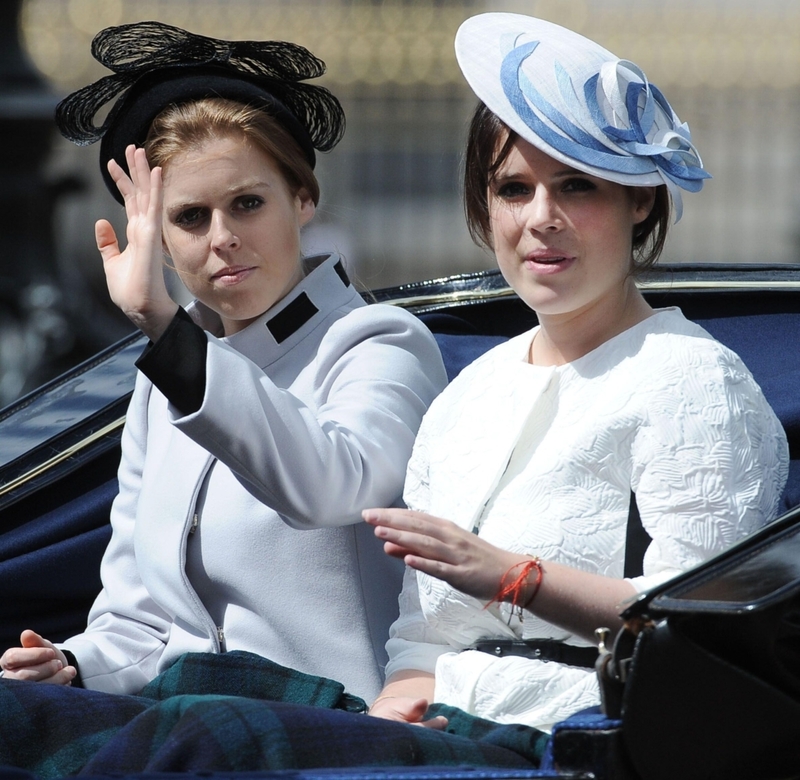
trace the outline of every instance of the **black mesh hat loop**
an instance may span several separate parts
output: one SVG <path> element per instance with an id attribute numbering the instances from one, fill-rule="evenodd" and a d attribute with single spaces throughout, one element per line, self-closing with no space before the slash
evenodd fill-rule
<path id="1" fill-rule="evenodd" d="M 224 97 L 261 108 L 275 117 L 297 141 L 312 167 L 315 163 L 315 151 L 329 151 L 341 140 L 345 127 L 344 113 L 338 100 L 325 88 L 303 82 L 324 75 L 326 65 L 301 45 L 278 41 L 229 41 L 202 36 L 154 20 L 106 28 L 96 35 L 92 43 L 92 56 L 114 72 L 67 96 L 56 108 L 56 122 L 62 135 L 77 145 L 88 145 L 101 140 L 101 169 L 111 192 L 117 197 L 117 190 L 107 173 L 108 160 L 113 158 L 125 168 L 124 149 L 132 143 L 142 146 L 153 119 L 166 107 L 208 97 Z M 100 109 L 115 98 L 115 102 L 101 126 L 95 125 L 94 119 Z"/>

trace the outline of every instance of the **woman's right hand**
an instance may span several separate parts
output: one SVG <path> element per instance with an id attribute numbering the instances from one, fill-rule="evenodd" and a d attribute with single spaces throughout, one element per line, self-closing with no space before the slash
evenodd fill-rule
<path id="1" fill-rule="evenodd" d="M 380 694 L 370 706 L 369 715 L 395 721 L 441 730 L 447 726 L 447 718 L 440 716 L 427 720 L 423 718 L 434 695 L 434 674 L 410 669 L 397 672 L 389 678 Z"/>
<path id="2" fill-rule="evenodd" d="M 124 199 L 127 219 L 127 247 L 122 251 L 112 225 L 106 220 L 99 220 L 95 225 L 96 242 L 102 257 L 110 298 L 142 332 L 154 342 L 162 335 L 179 308 L 169 297 L 163 277 L 162 213 L 163 199 L 161 168 L 150 169 L 144 150 L 131 145 L 126 148 L 126 159 L 129 170 L 129 175 L 113 159 L 109 161 L 108 170 Z"/>
<path id="3" fill-rule="evenodd" d="M 369 709 L 369 715 L 389 720 L 417 725 L 442 731 L 447 725 L 447 719 L 442 716 L 438 716 L 427 720 L 422 720 L 430 704 L 427 699 L 402 696 L 384 696 L 377 699 Z"/>
<path id="4" fill-rule="evenodd" d="M 69 685 L 78 673 L 75 667 L 70 665 L 64 653 L 47 640 L 31 630 L 24 630 L 20 636 L 21 647 L 8 649 L 0 658 L 4 678 L 11 679 L 34 681 L 56 684 Z"/>

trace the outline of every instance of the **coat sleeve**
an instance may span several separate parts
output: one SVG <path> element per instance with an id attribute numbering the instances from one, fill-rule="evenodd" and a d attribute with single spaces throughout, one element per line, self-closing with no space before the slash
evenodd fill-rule
<path id="1" fill-rule="evenodd" d="M 784 430 L 749 371 L 736 355 L 712 340 L 696 341 L 692 350 L 686 350 L 686 364 L 664 365 L 662 391 L 648 401 L 647 422 L 637 433 L 632 447 L 633 465 L 632 482 L 644 528 L 653 539 L 644 557 L 644 576 L 631 580 L 638 591 L 652 587 L 720 552 L 775 518 L 788 471 L 788 446 Z"/>
<path id="2" fill-rule="evenodd" d="M 150 596 L 139 576 L 134 549 L 134 525 L 146 451 L 147 409 L 151 385 L 142 375 L 138 375 L 134 392 L 128 410 L 122 437 L 122 456 L 118 474 L 120 490 L 111 508 L 112 536 L 101 563 L 102 589 L 89 613 L 87 630 L 61 644 L 76 657 L 84 687 L 113 693 L 131 693 L 139 690 L 156 675 L 156 668 L 168 638 L 171 621 Z"/>
<path id="3" fill-rule="evenodd" d="M 412 315 L 396 307 L 373 305 L 351 311 L 328 328 L 314 357 L 307 363 L 303 385 L 314 389 L 303 397 L 276 385 L 259 367 L 222 342 L 209 336 L 205 396 L 198 412 L 185 416 L 170 406 L 172 423 L 228 466 L 251 494 L 278 512 L 289 525 L 303 529 L 344 525 L 360 521 L 360 511 L 366 507 L 396 505 L 401 494 L 406 467 L 423 414 L 447 381 L 439 350 L 429 330 Z"/>

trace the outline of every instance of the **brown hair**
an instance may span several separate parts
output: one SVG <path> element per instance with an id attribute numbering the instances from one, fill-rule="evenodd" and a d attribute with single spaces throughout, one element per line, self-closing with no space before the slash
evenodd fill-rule
<path id="1" fill-rule="evenodd" d="M 464 177 L 464 206 L 468 230 L 476 244 L 492 249 L 492 239 L 488 195 L 490 186 L 498 170 L 509 155 L 518 135 L 483 104 L 479 103 L 472 117 L 469 128 L 465 158 Z M 633 243 L 632 274 L 640 274 L 655 265 L 663 249 L 670 222 L 671 204 L 666 185 L 660 185 L 655 188 L 655 200 L 649 215 L 634 228 Z"/>
<path id="2" fill-rule="evenodd" d="M 179 105 L 168 106 L 152 122 L 144 147 L 151 166 L 165 166 L 175 155 L 219 137 L 238 135 L 269 155 L 278 165 L 293 195 L 305 190 L 316 206 L 320 196 L 319 184 L 309 163 L 299 145 L 283 126 L 263 110 L 225 98 L 206 98 Z"/>

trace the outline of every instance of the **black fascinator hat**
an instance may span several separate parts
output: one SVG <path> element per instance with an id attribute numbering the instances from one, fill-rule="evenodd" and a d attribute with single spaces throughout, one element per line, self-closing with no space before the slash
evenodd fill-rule
<path id="1" fill-rule="evenodd" d="M 142 146 L 153 120 L 165 107 L 208 97 L 223 97 L 261 108 L 279 121 L 298 143 L 313 169 L 316 159 L 315 150 L 329 151 L 341 140 L 345 127 L 344 113 L 338 100 L 324 87 L 304 83 L 306 79 L 319 78 L 325 71 L 325 64 L 302 46 L 282 41 L 228 41 L 205 37 L 154 20 L 103 29 L 94 37 L 91 49 L 94 58 L 114 72 L 67 96 L 56 108 L 56 122 L 62 135 L 77 145 L 86 146 L 101 140 L 100 155 L 101 172 L 111 193 L 121 202 L 121 197 L 107 170 L 107 162 L 113 158 L 127 171 L 124 151 L 130 143 Z M 101 107 L 115 98 L 115 102 L 101 126 L 96 126 L 93 119 Z"/>

